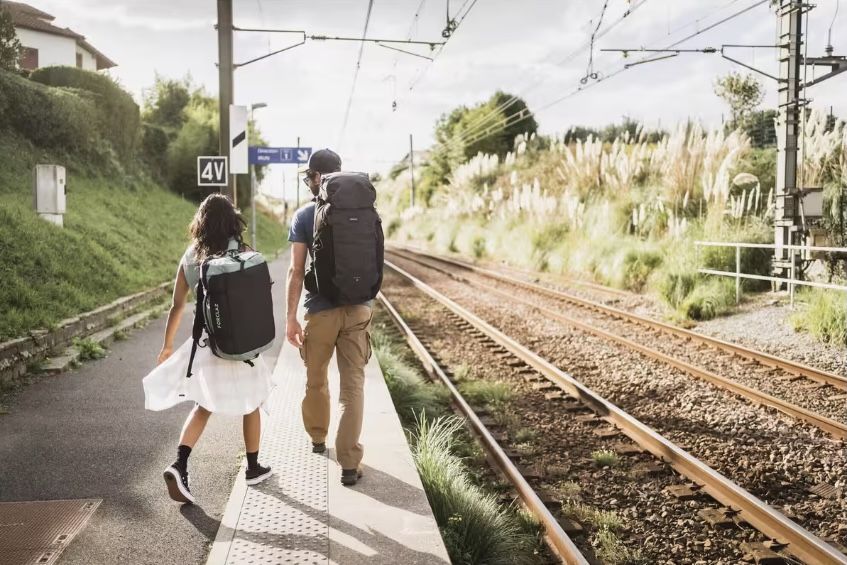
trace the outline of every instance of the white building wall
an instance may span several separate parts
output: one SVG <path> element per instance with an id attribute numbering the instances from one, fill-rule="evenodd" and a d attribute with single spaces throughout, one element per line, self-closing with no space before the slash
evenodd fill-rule
<path id="1" fill-rule="evenodd" d="M 76 47 L 76 53 L 83 55 L 82 56 L 82 69 L 90 71 L 97 71 L 97 64 L 96 59 L 93 54 L 78 45 Z"/>
<path id="2" fill-rule="evenodd" d="M 38 49 L 38 67 L 43 67 L 55 65 L 76 66 L 76 56 L 77 44 L 75 39 L 22 28 L 15 28 L 18 38 L 22 46 Z"/>

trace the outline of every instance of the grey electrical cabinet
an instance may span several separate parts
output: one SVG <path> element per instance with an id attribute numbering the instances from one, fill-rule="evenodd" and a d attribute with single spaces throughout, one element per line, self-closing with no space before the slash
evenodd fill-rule
<path id="1" fill-rule="evenodd" d="M 63 216 L 66 211 L 66 169 L 62 166 L 56 165 L 37 164 L 33 172 L 33 206 L 40 217 L 59 226 L 63 226 Z"/>

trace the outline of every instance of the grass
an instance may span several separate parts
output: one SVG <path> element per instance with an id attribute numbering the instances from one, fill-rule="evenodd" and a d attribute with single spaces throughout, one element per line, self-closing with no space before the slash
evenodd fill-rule
<path id="1" fill-rule="evenodd" d="M 413 456 L 453 564 L 470 564 L 485 563 L 489 565 L 537 563 L 540 550 L 539 525 L 512 507 L 502 507 L 494 495 L 485 492 L 469 480 L 463 461 L 451 453 L 451 445 L 464 424 L 462 420 L 455 417 L 443 417 L 430 422 L 424 415 L 418 421 L 413 441 Z"/>
<path id="2" fill-rule="evenodd" d="M 196 208 L 194 204 L 157 185 L 145 177 L 115 170 L 107 172 L 87 163 L 77 163 L 66 156 L 46 154 L 11 133 L 0 136 L 0 241 L 0 265 L 4 266 L 0 288 L 0 341 L 20 336 L 33 329 L 54 326 L 62 320 L 93 309 L 123 296 L 149 288 L 173 277 L 177 263 L 187 244 L 187 226 Z M 31 168 L 37 162 L 58 162 L 68 166 L 67 211 L 63 230 L 37 217 L 31 203 Z M 285 244 L 284 226 L 262 214 L 259 224 L 259 249 L 274 252 Z"/>
<path id="3" fill-rule="evenodd" d="M 578 497 L 582 490 L 579 484 L 573 481 L 565 480 L 555 486 L 556 491 L 560 493 L 566 500 L 572 500 Z"/>
<path id="4" fill-rule="evenodd" d="M 447 415 L 449 408 L 449 393 L 442 387 L 425 379 L 417 369 L 406 346 L 386 322 L 383 314 L 378 310 L 372 333 L 373 347 L 384 373 L 390 393 L 409 437 L 416 466 L 452 562 L 456 564 L 530 564 L 539 562 L 539 556 L 545 552 L 542 546 L 541 527 L 531 516 L 514 506 L 505 507 L 500 504 L 494 488 L 487 484 L 480 470 L 486 465 L 482 449 L 465 428 L 463 419 Z"/>
<path id="5" fill-rule="evenodd" d="M 118 330 L 114 332 L 112 336 L 115 341 L 124 341 L 129 338 L 127 331 L 125 330 Z"/>
<path id="6" fill-rule="evenodd" d="M 649 562 L 643 557 L 642 552 L 638 549 L 631 549 L 626 547 L 615 532 L 605 529 L 600 529 L 592 538 L 592 545 L 595 547 L 596 555 L 603 563 L 610 565 L 645 565 Z"/>
<path id="7" fill-rule="evenodd" d="M 565 516 L 578 522 L 592 526 L 598 529 L 604 529 L 612 531 L 618 531 L 624 528 L 624 521 L 615 511 L 599 510 L 584 503 L 571 500 L 563 503 L 562 511 Z"/>
<path id="8" fill-rule="evenodd" d="M 614 451 L 608 450 L 596 450 L 591 453 L 592 459 L 598 466 L 605 467 L 617 467 L 620 463 L 620 458 Z"/>
<path id="9" fill-rule="evenodd" d="M 791 322 L 795 329 L 807 331 L 824 343 L 836 346 L 847 346 L 847 297 L 843 292 L 813 288 L 800 290 L 797 295 L 798 301 L 803 302 L 803 307 L 791 317 Z"/>
<path id="10" fill-rule="evenodd" d="M 466 380 L 459 383 L 458 388 L 464 398 L 472 405 L 495 407 L 501 406 L 511 399 L 513 392 L 507 383 L 486 381 L 481 380 L 477 381 Z"/>
<path id="11" fill-rule="evenodd" d="M 386 382 L 397 412 L 404 424 L 409 425 L 415 423 L 415 414 L 425 414 L 431 418 L 437 417 L 445 412 L 449 396 L 449 391 L 433 383 L 426 381 L 421 375 L 400 353 L 396 343 L 389 338 L 384 326 L 377 323 L 374 328 L 373 335 L 373 348 L 382 369 Z"/>
<path id="12" fill-rule="evenodd" d="M 79 352 L 78 358 L 83 361 L 95 360 L 104 358 L 107 353 L 105 348 L 99 343 L 90 338 L 78 338 L 73 341 L 73 345 Z"/>

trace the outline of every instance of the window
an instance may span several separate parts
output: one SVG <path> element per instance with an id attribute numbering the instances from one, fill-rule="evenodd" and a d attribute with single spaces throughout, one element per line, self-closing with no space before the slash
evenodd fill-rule
<path id="1" fill-rule="evenodd" d="M 79 68 L 83 68 L 83 57 L 81 53 L 77 52 L 76 55 L 76 67 Z"/>
<path id="2" fill-rule="evenodd" d="M 37 48 L 23 47 L 21 51 L 20 66 L 26 70 L 34 70 L 38 68 L 39 64 L 39 53 Z"/>

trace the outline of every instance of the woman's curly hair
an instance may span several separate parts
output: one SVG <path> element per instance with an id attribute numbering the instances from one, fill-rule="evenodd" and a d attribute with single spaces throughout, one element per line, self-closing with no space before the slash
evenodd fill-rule
<path id="1" fill-rule="evenodd" d="M 226 251 L 230 239 L 235 239 L 239 242 L 239 246 L 243 245 L 242 233 L 246 227 L 246 223 L 227 197 L 218 193 L 207 196 L 200 205 L 189 227 L 189 233 L 191 237 L 196 261 L 201 262 L 209 257 L 221 254 Z"/>

